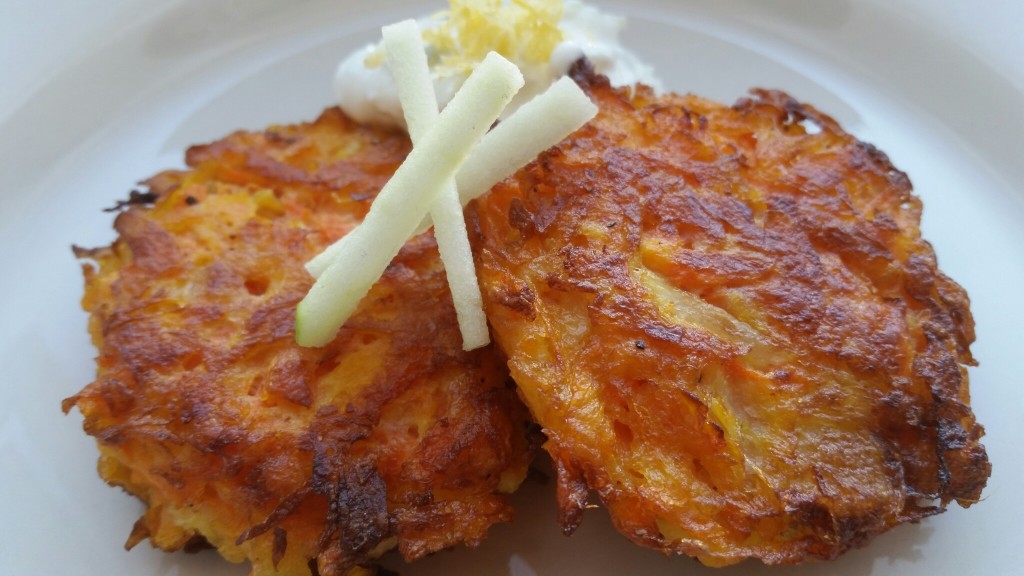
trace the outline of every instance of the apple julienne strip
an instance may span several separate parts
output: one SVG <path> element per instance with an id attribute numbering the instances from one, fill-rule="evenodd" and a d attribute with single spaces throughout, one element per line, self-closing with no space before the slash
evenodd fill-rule
<path id="1" fill-rule="evenodd" d="M 543 93 L 533 98 L 492 129 L 472 152 L 463 167 L 456 176 L 456 182 L 462 206 L 490 190 L 493 186 L 510 176 L 536 158 L 540 153 L 557 144 L 584 125 L 597 114 L 598 108 L 570 77 L 562 77 Z M 417 230 L 417 234 L 429 228 L 432 223 L 427 218 Z"/>
<path id="2" fill-rule="evenodd" d="M 489 132 L 473 151 L 456 177 L 461 203 L 465 205 L 534 160 L 539 154 L 563 140 L 596 116 L 598 108 L 575 82 L 567 76 L 563 76 L 544 92 L 523 105 Z"/>
<path id="3" fill-rule="evenodd" d="M 332 259 L 296 310 L 296 341 L 303 346 L 323 346 L 330 342 L 423 219 L 446 182 L 454 177 L 471 150 L 480 140 L 525 81 L 516 66 L 496 53 L 490 53 L 473 72 L 439 116 L 433 128 L 426 132 L 375 199 L 363 223 L 340 240 Z"/>
<path id="4" fill-rule="evenodd" d="M 488 133 L 474 149 L 456 176 L 456 183 L 462 205 L 483 194 L 496 184 L 508 177 L 537 157 L 540 153 L 557 144 L 582 126 L 597 114 L 597 107 L 582 90 L 569 77 L 563 77 L 541 94 L 522 106 Z M 305 267 L 312 276 L 318 277 L 334 258 L 336 243 L 308 262 Z M 427 217 L 417 228 L 414 235 L 426 231 L 433 223 Z"/>
<path id="5" fill-rule="evenodd" d="M 438 115 L 438 108 L 426 54 L 419 28 L 413 19 L 382 27 L 382 34 L 388 66 L 395 81 L 400 102 L 410 136 L 415 146 L 435 123 Z"/>
<path id="6" fill-rule="evenodd" d="M 443 186 L 430 208 L 429 214 L 434 223 L 435 237 L 450 289 L 463 343 L 463 350 L 472 350 L 487 345 L 490 341 L 486 318 L 461 205 L 454 179 L 450 179 Z M 407 20 L 383 28 L 382 33 L 389 67 L 396 81 L 399 98 L 413 144 L 417 146 L 427 131 L 435 125 L 438 114 L 437 102 L 420 30 L 414 20 Z"/>

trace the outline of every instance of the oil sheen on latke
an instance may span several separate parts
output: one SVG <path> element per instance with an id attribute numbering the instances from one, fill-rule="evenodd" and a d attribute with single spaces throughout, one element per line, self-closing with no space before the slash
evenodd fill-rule
<path id="1" fill-rule="evenodd" d="M 65 411 L 77 405 L 100 448 L 99 475 L 142 499 L 149 506 L 130 534 L 128 548 L 147 539 L 167 551 L 213 545 L 229 561 L 250 561 L 253 575 L 370 574 L 374 559 L 395 546 L 409 561 L 458 543 L 479 544 L 492 524 L 513 518 L 507 496 L 525 477 L 530 457 L 529 418 L 509 379 L 504 356 L 494 347 L 465 353 L 434 240 L 428 233 L 410 241 L 332 343 L 316 350 L 295 345 L 294 308 L 313 283 L 302 264 L 361 221 L 378 190 L 410 150 L 405 134 L 363 128 L 332 108 L 313 123 L 237 134 L 187 152 L 188 171 L 160 173 L 114 220 L 118 238 L 110 247 L 75 250 L 86 261 L 84 308 L 90 312 L 90 333 L 99 352 L 97 379 L 65 403 Z"/>
<path id="2" fill-rule="evenodd" d="M 642 546 L 694 556 L 715 567 L 754 557 L 770 564 L 830 559 L 897 525 L 941 512 L 951 500 L 965 506 L 977 502 L 991 469 L 969 403 L 968 378 L 974 327 L 966 293 L 938 269 L 934 252 L 918 231 L 922 206 L 909 181 L 879 150 L 846 134 L 834 120 L 780 92 L 759 90 L 729 107 L 694 96 L 655 96 L 647 89 L 615 89 L 581 63 L 572 72 L 602 109 L 596 119 L 474 204 L 470 217 L 487 314 L 520 392 L 543 431 L 557 471 L 560 518 L 566 533 L 576 528 L 592 493 L 608 509 L 618 530 Z"/>
<path id="3" fill-rule="evenodd" d="M 596 119 L 468 207 L 467 218 L 495 346 L 464 354 L 434 240 L 427 233 L 411 240 L 333 343 L 321 350 L 294 346 L 294 307 L 312 282 L 301 264 L 354 226 L 410 148 L 406 135 L 357 125 L 333 109 L 314 123 L 240 134 L 188 151 L 189 171 L 164 173 L 148 181 L 155 205 L 129 205 L 115 220 L 119 238 L 111 247 L 77 251 L 87 263 L 85 306 L 99 354 L 97 379 L 64 405 L 79 407 L 101 450 L 100 475 L 149 503 L 128 544 L 148 539 L 168 551 L 208 540 L 232 561 L 252 560 L 254 574 L 309 574 L 309 560 L 326 576 L 365 566 L 394 545 L 410 560 L 459 542 L 478 543 L 492 523 L 512 518 L 505 495 L 520 483 L 530 459 L 530 415 L 540 425 L 555 466 L 560 523 L 571 533 L 595 495 L 624 535 L 642 545 L 723 566 L 752 557 L 771 564 L 830 559 L 899 524 L 939 513 L 952 500 L 966 506 L 977 501 L 991 469 L 967 397 L 973 323 L 965 291 L 939 271 L 933 251 L 918 231 L 921 207 L 906 177 L 880 151 L 847 135 L 833 119 L 777 91 L 759 91 L 729 107 L 699 98 L 613 88 L 581 62 L 572 75 L 602 109 Z"/>

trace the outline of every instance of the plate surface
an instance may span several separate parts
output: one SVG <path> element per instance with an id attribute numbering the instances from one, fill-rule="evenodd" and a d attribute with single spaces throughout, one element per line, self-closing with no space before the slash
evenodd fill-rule
<path id="1" fill-rule="evenodd" d="M 69 245 L 97 246 L 112 241 L 111 216 L 99 210 L 126 196 L 135 182 L 162 169 L 180 166 L 187 145 L 213 140 L 233 130 L 312 119 L 329 103 L 332 68 L 345 53 L 378 36 L 380 25 L 440 8 L 441 2 L 400 1 L 185 0 L 157 6 L 137 0 L 0 1 L 0 62 L 7 78 L 0 96 L 0 249 L 3 253 L 0 430 L 0 554 L 11 574 L 60 573 L 89 576 L 116 574 L 244 575 L 247 567 L 228 564 L 213 553 L 165 554 L 142 545 L 127 554 L 120 547 L 143 506 L 96 476 L 94 443 L 80 431 L 80 415 L 62 416 L 59 402 L 91 380 L 93 353 L 78 304 L 82 279 Z M 979 367 L 971 370 L 973 403 L 994 468 L 984 500 L 968 511 L 957 508 L 915 526 L 902 526 L 832 563 L 773 569 L 750 563 L 718 571 L 638 548 L 616 534 L 603 510 L 589 511 L 577 535 L 565 539 L 555 524 L 553 485 L 531 484 L 517 494 L 518 520 L 495 528 L 481 548 L 443 553 L 409 566 L 393 556 L 386 563 L 404 575 L 477 574 L 543 575 L 582 574 L 786 574 L 813 575 L 1019 573 L 1019 526 L 1024 514 L 1020 449 L 1024 403 L 1018 368 L 1024 319 L 1019 293 L 1024 283 L 1024 86 L 1024 41 L 1013 25 L 1024 21 L 1024 3 L 1006 0 L 976 5 L 925 0 L 875 1 L 726 0 L 710 1 L 643 0 L 599 5 L 631 17 L 624 41 L 654 65 L 669 87 L 732 102 L 752 86 L 780 88 L 836 117 L 848 131 L 884 150 L 910 176 L 925 204 L 923 233 L 935 246 L 943 271 L 968 288 L 977 322 Z"/>

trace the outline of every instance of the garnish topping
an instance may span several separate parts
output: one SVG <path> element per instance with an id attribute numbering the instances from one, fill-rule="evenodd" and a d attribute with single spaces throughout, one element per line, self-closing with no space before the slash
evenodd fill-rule
<path id="1" fill-rule="evenodd" d="M 482 194 L 580 127 L 597 113 L 597 108 L 572 80 L 564 77 L 488 133 L 488 129 L 523 84 L 523 77 L 516 66 L 495 52 L 488 53 L 445 108 L 439 114 L 419 28 L 410 20 L 382 29 L 389 67 L 395 76 L 404 115 L 415 147 L 375 199 L 365 219 L 359 226 L 305 265 L 317 280 L 296 311 L 296 341 L 302 346 L 323 346 L 331 340 L 409 238 L 429 227 L 432 219 L 463 337 L 463 347 L 468 350 L 487 344 L 489 339 L 461 205 Z"/>

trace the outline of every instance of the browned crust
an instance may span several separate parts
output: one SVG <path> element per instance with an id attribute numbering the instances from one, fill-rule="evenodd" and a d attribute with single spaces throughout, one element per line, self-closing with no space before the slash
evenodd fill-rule
<path id="1" fill-rule="evenodd" d="M 991 470 L 969 404 L 967 371 L 974 331 L 966 293 L 938 270 L 932 249 L 919 233 L 921 205 L 908 180 L 880 151 L 846 134 L 833 119 L 779 91 L 757 90 L 730 108 L 693 96 L 654 96 L 649 90 L 617 91 L 581 64 L 573 75 L 601 107 L 599 117 L 476 203 L 471 218 L 487 313 L 525 401 L 546 433 L 559 476 L 560 519 L 568 532 L 579 523 L 588 490 L 597 494 L 622 532 L 639 544 L 698 557 L 707 564 L 722 565 L 753 557 L 772 564 L 831 558 L 896 525 L 940 512 L 952 499 L 967 507 L 978 500 Z"/>
<path id="2" fill-rule="evenodd" d="M 143 499 L 149 507 L 128 538 L 128 548 L 147 538 L 164 550 L 177 550 L 206 540 L 232 561 L 250 560 L 256 574 L 310 574 L 310 562 L 324 576 L 347 573 L 396 545 L 409 561 L 461 542 L 475 546 L 493 523 L 510 520 L 513 512 L 501 488 L 512 489 L 525 474 L 530 452 L 526 436 L 527 416 L 509 384 L 504 357 L 493 347 L 465 354 L 434 241 L 428 234 L 410 241 L 334 342 L 321 349 L 301 349 L 294 344 L 294 308 L 312 283 L 302 264 L 361 220 L 373 196 L 410 148 L 405 136 L 357 126 L 336 110 L 328 110 L 314 123 L 235 135 L 188 151 L 189 171 L 160 173 L 146 183 L 154 205 L 129 201 L 114 221 L 119 237 L 110 247 L 74 252 L 86 260 L 84 308 L 91 313 L 90 331 L 99 352 L 97 379 L 63 405 L 81 409 L 85 430 L 99 441 L 101 476 Z"/>

